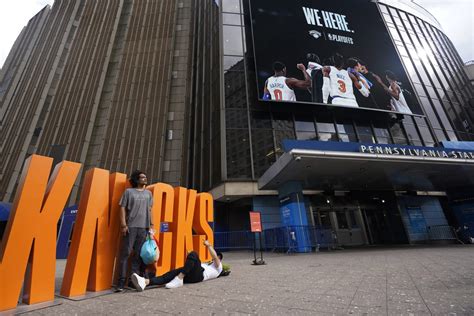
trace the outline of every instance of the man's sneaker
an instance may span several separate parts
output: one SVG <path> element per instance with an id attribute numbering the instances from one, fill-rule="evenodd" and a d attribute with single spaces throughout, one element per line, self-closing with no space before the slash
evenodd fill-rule
<path id="1" fill-rule="evenodd" d="M 124 290 L 124 285 L 125 281 L 124 279 L 120 279 L 119 278 L 118 283 L 115 289 L 115 292 L 123 292 Z"/>
<path id="2" fill-rule="evenodd" d="M 131 276 L 131 280 L 133 284 L 137 291 L 143 291 L 145 288 L 146 287 L 145 278 L 142 277 L 135 273 L 134 272 Z"/>
<path id="3" fill-rule="evenodd" d="M 166 288 L 169 289 L 177 288 L 183 286 L 183 279 L 180 279 L 177 275 L 174 279 L 165 285 Z"/>

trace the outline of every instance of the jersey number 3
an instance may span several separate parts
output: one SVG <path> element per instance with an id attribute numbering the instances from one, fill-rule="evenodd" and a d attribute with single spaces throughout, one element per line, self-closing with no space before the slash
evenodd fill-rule
<path id="1" fill-rule="evenodd" d="M 272 92 L 274 92 L 275 100 L 277 100 L 281 101 L 282 99 L 282 91 L 278 89 L 276 89 Z"/>
<path id="2" fill-rule="evenodd" d="M 346 91 L 346 85 L 344 81 L 342 80 L 338 80 L 337 82 L 339 85 L 339 89 L 338 87 L 339 91 L 341 91 L 343 93 L 347 92 Z"/>

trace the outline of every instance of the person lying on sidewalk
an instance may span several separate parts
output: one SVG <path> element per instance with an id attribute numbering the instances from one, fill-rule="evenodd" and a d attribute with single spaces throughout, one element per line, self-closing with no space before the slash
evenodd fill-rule
<path id="1" fill-rule="evenodd" d="M 217 278 L 221 273 L 223 269 L 221 261 L 224 256 L 220 253 L 216 253 L 215 249 L 210 244 L 206 239 L 203 244 L 208 248 L 213 260 L 209 263 L 201 263 L 197 253 L 193 251 L 188 254 L 184 266 L 181 268 L 175 269 L 168 272 L 161 276 L 155 276 L 149 279 L 142 277 L 135 273 L 132 274 L 131 279 L 137 291 L 143 291 L 146 286 L 157 285 L 165 285 L 165 287 L 169 289 L 176 288 L 183 286 L 183 283 L 196 283 Z"/>

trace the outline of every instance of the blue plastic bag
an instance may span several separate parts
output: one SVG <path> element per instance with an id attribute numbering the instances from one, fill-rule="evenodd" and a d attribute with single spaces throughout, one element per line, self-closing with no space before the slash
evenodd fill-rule
<path id="1" fill-rule="evenodd" d="M 158 247 L 156 242 L 153 238 L 152 236 L 148 235 L 146 240 L 142 246 L 141 248 L 140 255 L 145 265 L 151 264 L 157 261 L 158 260 L 159 252 Z"/>

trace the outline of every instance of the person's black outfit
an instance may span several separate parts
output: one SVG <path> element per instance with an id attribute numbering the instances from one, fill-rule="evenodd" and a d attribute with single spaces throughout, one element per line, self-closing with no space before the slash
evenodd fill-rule
<path id="1" fill-rule="evenodd" d="M 203 275 L 204 270 L 201 266 L 201 262 L 196 252 L 192 251 L 187 256 L 184 266 L 181 268 L 175 269 L 168 272 L 161 276 L 157 276 L 151 277 L 149 285 L 163 285 L 168 283 L 181 273 L 185 274 L 183 281 L 185 283 L 197 283 L 203 281 L 204 276 Z"/>
<path id="2" fill-rule="evenodd" d="M 311 73 L 312 87 L 312 102 L 321 103 L 323 103 L 322 89 L 323 83 L 323 76 L 322 69 L 313 69 Z"/>

